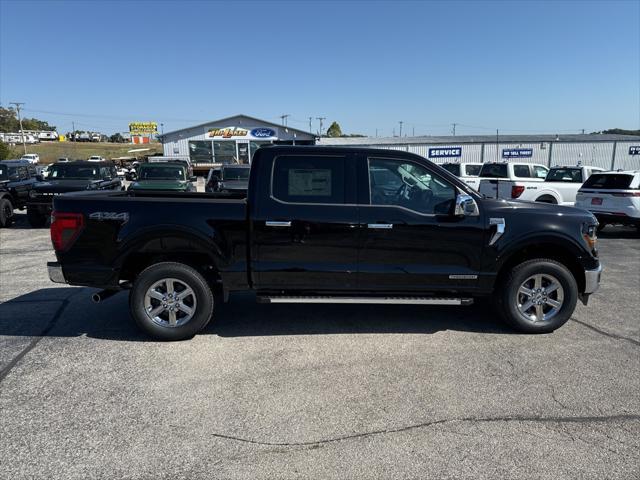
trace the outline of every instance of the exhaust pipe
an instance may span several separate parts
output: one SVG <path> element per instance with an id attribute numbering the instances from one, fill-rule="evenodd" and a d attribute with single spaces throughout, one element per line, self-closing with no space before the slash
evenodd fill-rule
<path id="1" fill-rule="evenodd" d="M 101 302 L 109 298 L 119 292 L 121 290 L 106 290 L 106 289 L 99 292 L 92 294 L 91 299 L 96 304 Z"/>

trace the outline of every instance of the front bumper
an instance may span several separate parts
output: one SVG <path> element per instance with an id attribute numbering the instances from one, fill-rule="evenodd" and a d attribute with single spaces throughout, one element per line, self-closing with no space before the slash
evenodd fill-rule
<path id="1" fill-rule="evenodd" d="M 584 294 L 588 295 L 594 293 L 599 289 L 602 269 L 602 265 L 599 265 L 596 269 L 590 270 L 585 270 L 585 289 Z"/>
<path id="2" fill-rule="evenodd" d="M 57 262 L 47 262 L 47 266 L 49 278 L 52 282 L 57 283 L 61 283 L 66 284 L 67 282 L 64 276 L 61 265 Z"/>

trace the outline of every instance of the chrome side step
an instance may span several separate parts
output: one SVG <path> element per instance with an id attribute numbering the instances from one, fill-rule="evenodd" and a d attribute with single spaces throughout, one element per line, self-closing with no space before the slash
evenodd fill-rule
<path id="1" fill-rule="evenodd" d="M 278 295 L 274 296 L 257 296 L 258 303 L 290 303 L 331 304 L 391 304 L 414 305 L 469 305 L 473 304 L 473 298 L 448 298 L 426 297 L 352 297 L 330 296 L 295 296 Z"/>

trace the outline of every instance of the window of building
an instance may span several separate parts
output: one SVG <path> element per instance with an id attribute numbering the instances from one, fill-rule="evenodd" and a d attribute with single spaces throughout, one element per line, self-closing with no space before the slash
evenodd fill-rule
<path id="1" fill-rule="evenodd" d="M 400 160 L 391 159 L 371 158 L 369 162 L 369 170 L 371 190 L 370 195 L 370 203 L 374 205 L 403 207 L 424 214 L 446 214 L 451 211 L 456 195 L 456 189 L 441 178 L 420 165 Z"/>
<path id="2" fill-rule="evenodd" d="M 214 162 L 224 164 L 238 163 L 236 152 L 236 142 L 231 140 L 225 141 L 213 141 Z"/>
<path id="3" fill-rule="evenodd" d="M 213 162 L 213 156 L 212 141 L 189 141 L 189 153 L 191 161 L 195 163 L 209 163 Z"/>
<path id="4" fill-rule="evenodd" d="M 273 178 L 272 193 L 274 197 L 280 200 L 292 203 L 321 203 L 338 204 L 345 203 L 345 157 L 288 156 L 283 156 L 275 159 Z"/>

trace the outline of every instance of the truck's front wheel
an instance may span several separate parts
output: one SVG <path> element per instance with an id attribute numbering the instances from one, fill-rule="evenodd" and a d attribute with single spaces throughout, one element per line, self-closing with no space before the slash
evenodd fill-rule
<path id="1" fill-rule="evenodd" d="M 140 328 L 153 337 L 162 340 L 179 340 L 190 338 L 204 328 L 210 320 L 213 312 L 214 302 L 213 294 L 207 282 L 199 272 L 185 264 L 170 262 L 163 262 L 152 265 L 139 274 L 133 285 L 129 300 L 131 314 Z"/>
<path id="2" fill-rule="evenodd" d="M 13 220 L 13 206 L 11 202 L 8 198 L 2 198 L 0 201 L 0 227 L 9 227 Z"/>
<path id="3" fill-rule="evenodd" d="M 509 275 L 504 277 L 495 294 L 498 298 L 498 305 L 504 319 L 518 330 L 527 333 L 545 333 L 552 332 L 566 323 L 575 310 L 578 294 L 578 289 L 576 281 L 571 272 L 563 265 L 555 260 L 547 259 L 532 259 L 524 262 L 514 268 Z"/>

